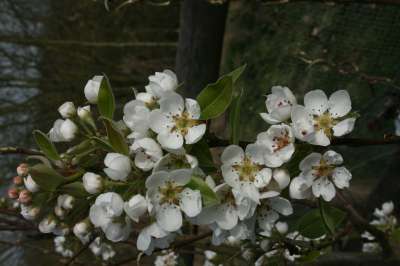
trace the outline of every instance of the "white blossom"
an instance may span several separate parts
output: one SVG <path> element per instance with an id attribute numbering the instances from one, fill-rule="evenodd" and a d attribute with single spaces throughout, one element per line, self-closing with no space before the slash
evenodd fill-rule
<path id="1" fill-rule="evenodd" d="M 69 118 L 73 117 L 76 113 L 76 109 L 74 103 L 72 102 L 64 102 L 58 109 L 58 111 L 63 118 Z"/>
<path id="2" fill-rule="evenodd" d="M 87 106 L 79 107 L 77 109 L 77 114 L 80 119 L 85 120 L 86 120 L 91 117 L 91 109 L 90 105 L 85 105 Z"/>
<path id="3" fill-rule="evenodd" d="M 178 81 L 176 76 L 175 73 L 170 70 L 165 70 L 162 72 L 157 72 L 153 75 L 149 76 L 149 83 L 145 88 L 147 93 L 151 94 L 153 96 L 157 99 L 159 99 L 166 95 L 167 93 L 175 91 L 178 86 Z"/>
<path id="4" fill-rule="evenodd" d="M 200 191 L 183 187 L 191 180 L 192 171 L 188 169 L 180 169 L 169 172 L 161 171 L 152 174 L 146 181 L 147 195 L 155 209 L 156 219 L 158 224 L 163 230 L 171 232 L 178 230 L 182 225 L 182 210 L 188 217 L 193 217 L 199 214 L 202 208 L 201 197 Z"/>
<path id="5" fill-rule="evenodd" d="M 57 206 L 61 207 L 66 210 L 70 210 L 74 207 L 73 206 L 75 199 L 73 196 L 66 194 L 62 194 L 58 196 L 57 201 Z"/>
<path id="6" fill-rule="evenodd" d="M 133 144 L 131 145 L 130 150 L 135 153 L 135 157 L 134 161 L 136 166 L 144 171 L 148 171 L 154 168 L 155 164 L 160 160 L 163 154 L 162 150 L 160 146 L 157 142 L 150 138 L 140 138 L 142 139 L 135 140 Z"/>
<path id="7" fill-rule="evenodd" d="M 103 188 L 103 180 L 101 176 L 91 172 L 87 172 L 82 176 L 83 185 L 86 191 L 91 194 L 95 194 L 101 192 Z"/>
<path id="8" fill-rule="evenodd" d="M 165 251 L 164 250 L 163 255 L 157 256 L 154 265 L 157 266 L 174 266 L 178 265 L 178 256 L 172 251 Z"/>
<path id="9" fill-rule="evenodd" d="M 96 104 L 98 100 L 98 96 L 101 83 L 104 77 L 102 76 L 95 76 L 87 82 L 84 89 L 84 93 L 86 98 L 90 103 L 95 104 Z"/>
<path id="10" fill-rule="evenodd" d="M 76 136 L 78 132 L 78 128 L 74 122 L 72 120 L 68 119 L 64 120 L 60 119 L 57 119 L 54 123 L 52 128 L 50 129 L 49 133 L 49 137 L 51 141 L 56 142 L 68 142 L 73 140 Z"/>
<path id="11" fill-rule="evenodd" d="M 100 237 L 97 237 L 89 246 L 90 249 L 95 256 L 99 256 L 103 259 L 102 260 L 106 261 L 112 258 L 116 255 L 116 253 L 112 247 L 112 246 L 108 244 L 103 242 Z"/>
<path id="12" fill-rule="evenodd" d="M 131 171 L 131 163 L 130 158 L 122 154 L 116 153 L 108 153 L 104 159 L 104 163 L 107 168 L 104 168 L 104 171 L 110 179 L 115 180 L 125 181 L 130 173 Z"/>
<path id="13" fill-rule="evenodd" d="M 206 125 L 204 121 L 199 120 L 201 112 L 199 104 L 193 99 L 183 99 L 178 93 L 170 93 L 159 101 L 160 109 L 153 110 L 150 115 L 150 128 L 157 133 L 157 140 L 161 145 L 163 147 L 169 149 L 180 149 L 185 144 L 193 144 L 199 141 L 206 131 Z"/>
<path id="14" fill-rule="evenodd" d="M 131 129 L 132 133 L 127 137 L 133 139 L 142 138 L 148 136 L 148 132 L 150 125 L 150 110 L 147 106 L 145 102 L 136 99 L 127 103 L 124 107 L 123 111 L 124 113 L 123 120 L 127 127 Z"/>
<path id="15" fill-rule="evenodd" d="M 138 194 L 133 196 L 130 200 L 124 203 L 124 210 L 127 215 L 135 222 L 139 222 L 139 218 L 147 211 L 148 207 L 146 199 L 142 196 L 142 195 Z"/>
<path id="16" fill-rule="evenodd" d="M 259 203 L 260 194 L 259 189 L 267 186 L 271 179 L 272 175 L 272 170 L 264 166 L 264 149 L 262 145 L 253 144 L 249 144 L 244 152 L 242 148 L 236 145 L 230 145 L 224 150 L 221 156 L 222 165 L 221 168 L 223 177 L 226 183 L 238 191 L 243 195 L 251 199 L 257 203 Z"/>
<path id="17" fill-rule="evenodd" d="M 356 118 L 348 118 L 344 117 L 351 111 L 351 101 L 348 92 L 344 90 L 337 91 L 330 96 L 329 100 L 324 92 L 320 90 L 314 90 L 307 93 L 304 98 L 304 102 L 305 106 L 298 105 L 293 107 L 291 117 L 295 136 L 299 139 L 315 145 L 328 146 L 333 135 L 334 136 L 342 136 L 349 133 L 353 130 Z"/>
<path id="18" fill-rule="evenodd" d="M 53 233 L 53 232 L 56 228 L 57 224 L 55 218 L 51 216 L 46 216 L 48 217 L 43 218 L 40 223 L 39 222 L 38 228 L 41 233 Z"/>
<path id="19" fill-rule="evenodd" d="M 295 150 L 294 142 L 295 140 L 290 126 L 283 124 L 278 125 L 273 125 L 265 132 L 258 134 L 256 143 L 265 146 L 265 151 L 264 155 L 265 163 L 268 167 L 278 167 L 290 160 Z"/>
<path id="20" fill-rule="evenodd" d="M 58 236 L 54 238 L 54 243 L 56 252 L 60 254 L 64 257 L 73 257 L 74 253 L 69 247 L 68 249 L 66 238 L 63 236 Z"/>
<path id="21" fill-rule="evenodd" d="M 162 229 L 157 223 L 153 223 L 148 226 L 142 229 L 137 239 L 137 249 L 142 251 L 148 255 L 152 255 L 151 254 L 155 248 L 159 248 L 163 249 L 168 248 L 170 244 L 175 239 L 176 235 L 175 233 L 171 233 Z"/>
<path id="22" fill-rule="evenodd" d="M 276 227 L 276 223 L 278 220 L 280 214 L 286 216 L 293 214 L 293 209 L 291 203 L 286 199 L 282 197 L 274 197 L 263 201 L 261 206 L 258 210 L 257 220 L 260 228 L 261 229 L 260 234 L 264 236 L 270 237 L 272 230 Z"/>
<path id="23" fill-rule="evenodd" d="M 87 218 L 84 220 L 75 224 L 73 228 L 73 232 L 76 237 L 84 244 L 88 243 L 90 241 L 91 233 L 91 225 Z"/>
<path id="24" fill-rule="evenodd" d="M 335 186 L 339 189 L 349 187 L 349 182 L 352 177 L 351 173 L 343 166 L 338 166 L 343 163 L 343 159 L 341 155 L 331 150 L 329 150 L 322 155 L 318 153 L 312 153 L 301 161 L 299 167 L 301 171 L 300 175 L 292 180 L 290 187 L 290 194 L 292 198 L 299 199 L 307 198 L 313 195 L 316 197 L 322 197 L 325 201 L 329 201 L 333 199 L 336 193 Z"/>
<path id="25" fill-rule="evenodd" d="M 131 231 L 131 227 L 129 219 L 124 219 L 123 215 L 123 211 L 124 203 L 120 195 L 114 192 L 108 192 L 99 195 L 96 199 L 95 203 L 90 207 L 89 217 L 92 224 L 96 227 L 100 227 L 110 241 L 117 242 L 127 239 Z"/>
<path id="26" fill-rule="evenodd" d="M 292 107 L 294 104 L 295 106 L 297 102 L 295 97 L 289 88 L 280 86 L 273 86 L 271 90 L 272 92 L 271 94 L 267 95 L 267 99 L 265 103 L 267 108 L 268 113 L 260 113 L 261 117 L 269 124 L 275 124 L 286 121 L 290 118 Z"/>
<path id="27" fill-rule="evenodd" d="M 160 171 L 169 171 L 183 168 L 192 169 L 197 169 L 198 167 L 198 162 L 197 158 L 193 156 L 188 154 L 187 155 L 185 151 L 182 151 L 182 153 L 175 154 L 173 153 L 169 153 L 163 156 L 155 165 L 153 169 L 153 173 Z"/>
<path id="28" fill-rule="evenodd" d="M 33 207 L 35 206 L 22 204 L 20 205 L 21 209 L 20 213 L 24 218 L 24 219 L 28 220 L 32 220 L 36 219 L 40 212 L 40 209 L 37 207 Z"/>

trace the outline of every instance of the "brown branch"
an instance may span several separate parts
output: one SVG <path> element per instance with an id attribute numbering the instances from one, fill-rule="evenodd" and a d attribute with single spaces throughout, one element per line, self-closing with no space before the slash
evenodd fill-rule
<path id="1" fill-rule="evenodd" d="M 69 259 L 65 264 L 65 266 L 71 265 L 83 252 L 89 248 L 89 247 L 93 242 L 96 238 L 97 237 L 92 237 L 92 239 L 87 243 L 83 246 L 82 246 L 80 250 Z"/>
<path id="2" fill-rule="evenodd" d="M 44 154 L 39 151 L 25 148 L 15 147 L 0 147 L 0 155 L 13 154 L 33 155 L 42 155 Z"/>
<path id="3" fill-rule="evenodd" d="M 337 4 L 367 4 L 388 5 L 400 5 L 400 1 L 398 0 L 260 0 L 263 4 L 268 5 L 290 4 L 295 3 L 306 3 Z"/>

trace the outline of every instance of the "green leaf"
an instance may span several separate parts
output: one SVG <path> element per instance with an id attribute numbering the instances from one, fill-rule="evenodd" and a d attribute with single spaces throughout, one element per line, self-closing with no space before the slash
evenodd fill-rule
<path id="1" fill-rule="evenodd" d="M 37 164 L 29 169 L 29 173 L 32 177 L 35 182 L 39 185 L 40 189 L 42 189 L 46 191 L 55 191 L 58 186 L 64 182 L 65 178 L 53 169 L 43 164 Z"/>
<path id="2" fill-rule="evenodd" d="M 246 65 L 244 65 L 233 71 L 221 77 L 217 82 L 207 85 L 200 93 L 197 97 L 197 101 L 198 101 L 202 111 L 201 115 L 201 119 L 205 120 L 215 118 L 219 116 L 224 113 L 231 103 L 232 99 L 234 83 L 235 83 L 245 69 Z"/>
<path id="3" fill-rule="evenodd" d="M 203 179 L 197 176 L 192 176 L 190 182 L 185 186 L 193 190 L 199 190 L 202 196 L 202 200 L 205 207 L 217 204 L 221 201 L 220 200 L 213 190 L 207 185 Z"/>
<path id="4" fill-rule="evenodd" d="M 242 89 L 239 94 L 234 99 L 230 107 L 229 118 L 230 135 L 230 139 L 232 144 L 239 144 L 240 136 L 240 127 L 241 129 L 240 121 L 240 117 L 241 107 L 242 101 L 243 89 Z"/>
<path id="5" fill-rule="evenodd" d="M 115 110 L 115 99 L 108 78 L 104 75 L 101 82 L 98 95 L 98 101 L 97 106 L 98 104 L 99 113 L 103 116 L 110 119 L 113 119 L 113 115 Z"/>
<path id="6" fill-rule="evenodd" d="M 56 149 L 56 147 L 54 145 L 47 136 L 46 134 L 38 130 L 33 131 L 34 137 L 36 143 L 40 149 L 49 159 L 56 160 L 60 160 L 60 156 Z"/>
<path id="7" fill-rule="evenodd" d="M 114 151 L 125 155 L 129 155 L 129 147 L 125 140 L 125 139 L 122 133 L 114 123 L 112 120 L 107 119 L 103 119 L 106 128 L 108 139 L 109 142 Z"/>
<path id="8" fill-rule="evenodd" d="M 60 192 L 65 193 L 78 198 L 84 198 L 88 196 L 89 195 L 85 189 L 84 190 L 83 183 L 81 182 L 78 181 L 64 185 L 61 187 L 59 189 Z"/>
<path id="9" fill-rule="evenodd" d="M 113 152 L 114 150 L 110 143 L 108 141 L 98 137 L 91 137 L 91 140 L 95 141 L 96 145 L 100 148 L 108 152 Z"/>
<path id="10" fill-rule="evenodd" d="M 297 224 L 297 228 L 300 233 L 304 236 L 310 238 L 317 238 L 329 232 L 327 227 L 321 215 L 320 209 L 315 209 L 310 211 L 300 218 Z M 327 223 L 329 223 L 333 230 L 338 227 L 345 217 L 345 213 L 333 207 L 326 205 L 324 209 L 324 213 Z"/>
<path id="11" fill-rule="evenodd" d="M 190 154 L 194 156 L 198 159 L 199 167 L 207 173 L 211 172 L 215 170 L 215 165 L 213 161 L 209 146 L 208 145 L 204 138 L 198 142 L 191 146 L 190 153 Z"/>

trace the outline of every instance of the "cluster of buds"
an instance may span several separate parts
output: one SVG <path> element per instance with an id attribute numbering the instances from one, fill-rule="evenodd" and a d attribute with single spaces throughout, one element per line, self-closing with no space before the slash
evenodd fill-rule
<path id="1" fill-rule="evenodd" d="M 17 176 L 13 177 L 12 182 L 12 186 L 8 190 L 8 196 L 10 199 L 14 199 L 18 201 L 18 203 L 26 205 L 30 204 L 32 200 L 32 193 L 37 192 L 39 188 L 32 178 L 29 174 L 29 166 L 25 163 L 21 163 L 17 168 Z"/>

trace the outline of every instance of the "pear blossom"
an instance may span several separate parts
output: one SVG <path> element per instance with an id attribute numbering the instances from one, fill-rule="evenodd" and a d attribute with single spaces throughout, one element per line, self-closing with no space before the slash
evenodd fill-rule
<path id="1" fill-rule="evenodd" d="M 392 230 L 397 224 L 397 220 L 395 216 L 392 213 L 394 209 L 394 205 L 392 201 L 388 202 L 386 202 L 382 204 L 381 209 L 377 208 L 374 209 L 373 217 L 374 216 L 375 218 L 369 223 L 372 225 L 377 226 L 377 227 L 385 230 L 386 231 Z"/>
<path id="2" fill-rule="evenodd" d="M 271 236 L 272 229 L 276 228 L 276 223 L 279 218 L 279 214 L 286 216 L 293 214 L 293 209 L 291 203 L 287 199 L 277 196 L 279 197 L 274 197 L 263 201 L 261 206 L 258 210 L 257 220 L 259 226 L 262 231 L 259 234 L 266 236 Z M 279 223 L 278 227 L 281 225 Z"/>
<path id="3" fill-rule="evenodd" d="M 84 244 L 88 243 L 90 240 L 92 234 L 91 233 L 91 225 L 88 219 L 86 219 L 82 221 L 75 224 L 73 228 L 73 232 L 76 237 Z"/>
<path id="4" fill-rule="evenodd" d="M 321 90 L 314 90 L 307 93 L 304 98 L 304 102 L 305 106 L 298 105 L 293 107 L 291 117 L 295 136 L 299 139 L 315 145 L 328 146 L 333 135 L 339 137 L 349 133 L 353 130 L 356 118 L 346 118 L 352 107 L 350 97 L 347 91 L 341 90 L 334 92 L 328 99 L 325 93 Z"/>
<path id="5" fill-rule="evenodd" d="M 222 183 L 213 189 L 216 194 L 220 200 L 220 203 L 203 209 L 201 213 L 195 218 L 194 222 L 198 224 L 207 224 L 216 223 L 218 227 L 224 230 L 230 230 L 234 228 L 238 223 L 240 221 L 250 218 L 254 214 L 257 204 L 250 199 L 241 195 L 239 191 L 232 189 L 227 183 Z"/>
<path id="6" fill-rule="evenodd" d="M 146 255 L 151 255 L 155 248 L 159 248 L 164 249 L 169 247 L 170 243 L 172 243 L 176 237 L 176 233 L 172 233 L 164 230 L 158 225 L 159 224 L 155 222 L 142 229 L 137 239 L 137 249 L 143 251 Z"/>
<path id="7" fill-rule="evenodd" d="M 176 74 L 170 70 L 167 69 L 162 72 L 157 72 L 153 75 L 149 76 L 149 83 L 145 88 L 147 93 L 151 94 L 153 96 L 157 99 L 159 99 L 163 97 L 167 93 L 175 91 L 178 86 L 178 80 Z"/>
<path id="8" fill-rule="evenodd" d="M 115 180 L 125 181 L 130 173 L 131 171 L 131 163 L 130 158 L 122 154 L 116 153 L 108 153 L 105 158 L 104 161 L 105 166 L 104 171 L 110 179 Z"/>
<path id="9" fill-rule="evenodd" d="M 146 199 L 142 195 L 138 194 L 133 196 L 130 200 L 124 203 L 124 210 L 127 215 L 135 222 L 139 222 L 139 218 L 147 211 L 148 207 L 148 205 Z"/>
<path id="10" fill-rule="evenodd" d="M 156 164 L 161 158 L 164 155 L 160 146 L 157 142 L 150 138 L 140 138 L 142 139 L 135 140 L 133 144 L 131 145 L 130 150 L 135 153 L 135 157 L 134 161 L 136 166 L 141 169 L 145 171 L 149 171 L 149 170 L 153 169 Z"/>
<path id="11" fill-rule="evenodd" d="M 57 205 L 61 207 L 66 210 L 70 210 L 74 207 L 73 206 L 75 199 L 73 196 L 66 194 L 62 194 L 58 196 L 57 201 Z"/>
<path id="12" fill-rule="evenodd" d="M 104 186 L 103 183 L 104 182 L 102 177 L 101 176 L 91 172 L 87 172 L 82 176 L 83 185 L 86 191 L 91 194 L 95 194 L 101 192 Z"/>
<path id="13" fill-rule="evenodd" d="M 196 100 L 190 99 L 183 99 L 179 94 L 171 92 L 159 101 L 160 109 L 153 110 L 150 115 L 150 127 L 157 135 L 157 140 L 161 145 L 163 147 L 169 149 L 179 149 L 185 144 L 193 144 L 199 141 L 206 131 L 206 125 L 204 121 L 199 120 L 200 116 L 200 107 Z"/>
<path id="14" fill-rule="evenodd" d="M 37 192 L 39 191 L 39 187 L 36 182 L 35 182 L 31 176 L 32 175 L 28 175 L 28 176 L 24 178 L 24 184 L 27 190 L 28 190 L 33 193 Z"/>
<path id="15" fill-rule="evenodd" d="M 342 156 L 334 151 L 330 150 L 322 155 L 318 153 L 312 153 L 301 161 L 299 167 L 301 171 L 300 175 L 292 180 L 290 187 L 290 194 L 292 198 L 299 199 L 307 198 L 313 195 L 316 197 L 322 197 L 325 201 L 329 201 L 333 199 L 336 193 L 335 186 L 339 189 L 342 189 L 349 186 L 349 182 L 352 177 L 351 173 L 344 167 L 340 166 L 343 162 Z"/>
<path id="16" fill-rule="evenodd" d="M 52 128 L 50 129 L 49 133 L 49 137 L 51 141 L 56 142 L 68 142 L 73 140 L 76 136 L 78 132 L 78 128 L 74 122 L 72 120 L 68 119 L 64 120 L 60 119 L 57 119 L 54 123 Z"/>
<path id="17" fill-rule="evenodd" d="M 95 203 L 90 207 L 89 217 L 92 224 L 96 227 L 100 227 L 103 231 L 109 240 L 115 242 L 126 240 L 130 234 L 131 228 L 129 220 L 122 217 L 123 211 L 124 203 L 120 195 L 114 192 L 108 192 L 99 195 L 96 199 Z"/>
<path id="18" fill-rule="evenodd" d="M 226 183 L 238 191 L 243 195 L 253 200 L 254 202 L 259 203 L 260 194 L 259 189 L 267 186 L 271 179 L 272 175 L 272 170 L 264 166 L 264 148 L 262 145 L 254 144 L 249 144 L 244 152 L 241 147 L 235 145 L 231 145 L 225 148 L 221 156 L 222 165 L 221 168 L 223 177 Z"/>
<path id="19" fill-rule="evenodd" d="M 64 102 L 58 109 L 58 111 L 63 118 L 69 118 L 73 117 L 76 113 L 76 109 L 74 103 L 72 102 Z"/>
<path id="20" fill-rule="evenodd" d="M 53 232 L 56 228 L 57 224 L 55 218 L 50 215 L 42 219 L 38 226 L 38 228 L 41 233 L 53 233 Z"/>
<path id="21" fill-rule="evenodd" d="M 73 257 L 74 253 L 67 245 L 67 241 L 65 237 L 63 236 L 58 236 L 54 238 L 55 251 L 60 254 L 64 257 Z"/>
<path id="22" fill-rule="evenodd" d="M 84 93 L 86 98 L 90 103 L 95 104 L 97 103 L 98 99 L 98 95 L 101 83 L 104 77 L 102 76 L 95 76 L 87 82 L 84 89 Z"/>
<path id="23" fill-rule="evenodd" d="M 102 260 L 106 261 L 112 258 L 116 255 L 116 253 L 112 247 L 112 246 L 102 241 L 100 237 L 97 237 L 89 246 L 90 249 L 95 256 L 99 256 L 103 259 Z"/>
<path id="24" fill-rule="evenodd" d="M 28 220 L 32 220 L 36 219 L 40 212 L 40 209 L 37 207 L 33 207 L 35 206 L 29 205 L 21 204 L 21 209 L 20 213 L 24 218 L 24 219 Z"/>
<path id="25" fill-rule="evenodd" d="M 79 107 L 77 109 L 77 114 L 79 118 L 83 120 L 87 120 L 90 116 L 91 118 L 91 109 L 90 105 L 85 105 L 87 106 Z"/>
<path id="26" fill-rule="evenodd" d="M 297 102 L 295 97 L 289 88 L 280 86 L 273 86 L 271 90 L 272 92 L 271 94 L 267 95 L 266 104 L 267 109 L 268 113 L 260 113 L 261 117 L 269 124 L 276 124 L 285 121 L 289 119 L 291 114 L 292 106 L 296 105 Z"/>
<path id="27" fill-rule="evenodd" d="M 133 139 L 142 138 L 148 136 L 149 134 L 148 132 L 150 127 L 149 122 L 150 124 L 150 109 L 146 105 L 146 103 L 140 100 L 136 99 L 129 102 L 124 106 L 123 111 L 124 113 L 123 120 L 127 127 L 131 129 L 132 133 L 127 137 Z"/>
<path id="28" fill-rule="evenodd" d="M 265 132 L 258 134 L 256 143 L 265 146 L 265 151 L 264 155 L 265 163 L 268 167 L 280 167 L 284 163 L 288 162 L 291 158 L 295 150 L 294 142 L 295 140 L 291 127 L 285 124 L 281 124 L 279 125 L 273 125 Z"/>
<path id="29" fill-rule="evenodd" d="M 147 194 L 149 199 L 155 210 L 155 214 L 158 225 L 164 230 L 170 232 L 178 230 L 182 225 L 182 211 L 189 217 L 193 217 L 199 214 L 202 208 L 201 197 L 200 191 L 183 187 L 191 180 L 192 171 L 188 169 L 181 169 L 177 170 L 174 170 L 170 172 L 160 171 L 152 174 L 146 181 Z"/>

